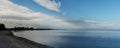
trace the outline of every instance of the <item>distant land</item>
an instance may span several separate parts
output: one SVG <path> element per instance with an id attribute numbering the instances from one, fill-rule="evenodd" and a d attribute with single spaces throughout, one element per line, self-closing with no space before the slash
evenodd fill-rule
<path id="1" fill-rule="evenodd" d="M 5 24 L 1 23 L 0 24 L 0 30 L 53 30 L 55 29 L 47 28 L 40 28 L 28 27 L 18 27 L 10 28 L 6 28 Z"/>

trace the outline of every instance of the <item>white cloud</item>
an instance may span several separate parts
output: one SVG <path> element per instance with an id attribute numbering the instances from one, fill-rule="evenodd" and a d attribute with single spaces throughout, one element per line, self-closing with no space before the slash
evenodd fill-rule
<path id="1" fill-rule="evenodd" d="M 27 26 L 25 25 L 30 26 L 38 26 L 36 27 L 44 26 L 52 28 L 75 28 L 77 27 L 73 25 L 60 19 L 53 16 L 49 15 L 39 12 L 35 12 L 28 8 L 24 6 L 19 5 L 14 3 L 9 0 L 0 0 L 0 16 L 1 22 L 5 23 L 7 26 L 7 27 L 20 26 Z M 55 2 L 53 3 L 56 4 Z M 58 5 L 54 5 L 56 6 Z M 55 10 L 57 10 L 56 8 Z"/>
<path id="2" fill-rule="evenodd" d="M 48 9 L 53 11 L 60 12 L 60 8 L 61 4 L 60 2 L 55 2 L 55 0 L 34 0 L 35 2 L 39 4 L 39 5 L 44 7 Z"/>

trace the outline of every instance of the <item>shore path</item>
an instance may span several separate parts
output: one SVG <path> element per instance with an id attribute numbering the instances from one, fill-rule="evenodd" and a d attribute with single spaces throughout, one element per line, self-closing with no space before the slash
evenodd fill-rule
<path id="1" fill-rule="evenodd" d="M 23 38 L 17 37 L 13 35 L 12 36 L 12 32 L 6 31 L 0 31 L 0 48 L 50 48 L 50 47 L 40 44 L 33 42 Z"/>

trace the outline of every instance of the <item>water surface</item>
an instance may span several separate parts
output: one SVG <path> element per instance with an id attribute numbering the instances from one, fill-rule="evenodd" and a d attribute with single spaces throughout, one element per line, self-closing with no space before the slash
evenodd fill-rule
<path id="1" fill-rule="evenodd" d="M 73 30 L 46 30 L 44 31 L 27 31 L 15 32 L 14 34 L 17 36 L 23 37 L 39 43 L 42 44 L 43 44 L 55 47 L 56 48 L 120 48 L 120 31 L 87 31 Z"/>

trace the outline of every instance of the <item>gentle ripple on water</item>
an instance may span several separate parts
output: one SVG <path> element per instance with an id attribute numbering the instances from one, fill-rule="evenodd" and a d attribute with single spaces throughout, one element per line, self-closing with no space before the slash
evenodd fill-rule
<path id="1" fill-rule="evenodd" d="M 48 30 L 44 31 L 29 31 L 17 32 L 13 33 L 17 36 L 23 37 L 34 41 L 39 43 L 55 47 L 56 48 L 120 48 L 120 31 L 74 31 L 76 30 L 72 31 L 58 30 Z"/>

